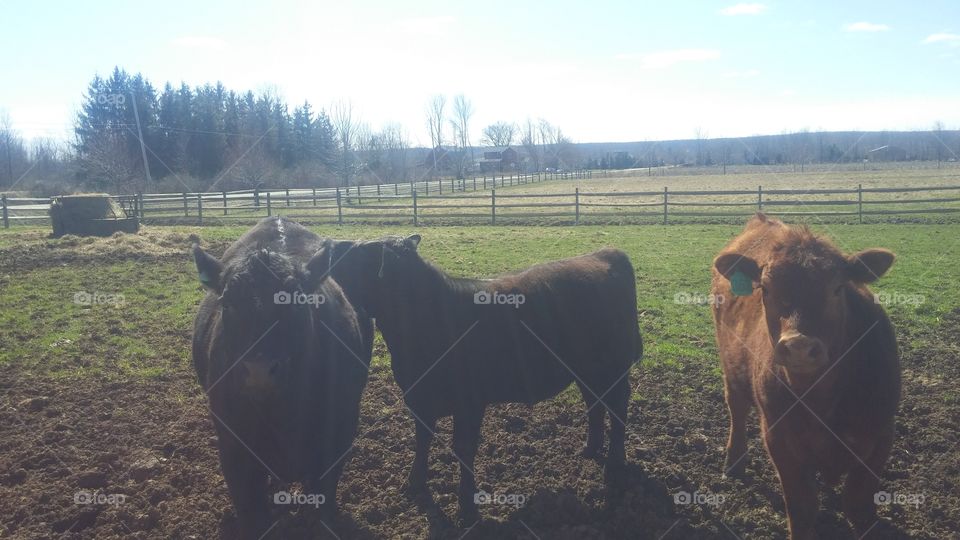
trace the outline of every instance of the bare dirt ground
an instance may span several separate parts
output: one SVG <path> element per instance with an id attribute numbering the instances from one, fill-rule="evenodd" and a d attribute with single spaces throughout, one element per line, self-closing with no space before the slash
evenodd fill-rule
<path id="1" fill-rule="evenodd" d="M 432 454 L 429 484 L 436 503 L 431 507 L 408 502 L 399 492 L 413 456 L 413 427 L 387 364 L 375 365 L 363 401 L 359 435 L 340 487 L 341 517 L 325 524 L 307 509 L 276 514 L 275 538 L 785 538 L 786 531 L 779 486 L 753 425 L 747 481 L 721 479 L 727 419 L 714 368 L 691 364 L 673 368 L 636 367 L 633 376 L 634 396 L 629 411 L 627 492 L 616 504 L 605 504 L 602 466 L 578 455 L 585 438 L 583 403 L 569 394 L 535 406 L 508 405 L 488 408 L 476 469 L 479 487 L 493 494 L 523 494 L 523 506 L 493 504 L 480 507 L 484 520 L 469 530 L 456 528 L 450 521 L 456 514 L 457 462 L 449 450 L 450 421 L 441 421 Z M 0 536 L 16 538 L 229 538 L 236 533 L 234 515 L 220 470 L 213 427 L 206 414 L 206 400 L 187 361 L 154 378 L 125 380 L 105 375 L 72 380 L 49 377 L 14 363 L 0 365 Z M 904 366 L 904 395 L 897 424 L 897 441 L 882 482 L 889 493 L 923 494 L 923 504 L 882 506 L 880 512 L 899 532 L 894 537 L 957 538 L 960 527 L 960 411 L 955 380 L 960 376 L 955 343 L 960 334 L 960 310 L 954 310 L 942 328 L 899 328 Z M 123 254 L 29 245 L 0 249 L 0 274 L 62 264 L 68 250 L 79 271 L 93 271 L 106 260 L 115 263 Z M 818 524 L 822 538 L 849 538 L 853 535 L 838 511 L 838 495 L 826 491 Z M 189 327 L 142 329 L 143 340 L 188 348 Z M 188 262 L 179 248 L 155 253 L 146 260 L 189 275 Z M 680 492 L 722 495 L 719 504 L 675 504 L 674 495 Z M 109 342 L 111 328 L 92 328 L 92 343 Z M 76 504 L 86 493 L 102 499 L 99 504 Z M 111 354 L 107 345 L 78 355 Z M 37 338 L 23 328 L 23 339 Z"/>

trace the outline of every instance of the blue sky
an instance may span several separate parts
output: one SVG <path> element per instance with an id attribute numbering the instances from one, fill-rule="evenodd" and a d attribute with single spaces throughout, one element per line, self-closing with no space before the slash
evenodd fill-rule
<path id="1" fill-rule="evenodd" d="M 23 136 L 67 137 L 86 85 L 95 74 L 108 74 L 115 65 L 145 75 L 159 88 L 167 81 L 195 84 L 220 81 L 233 90 L 273 90 L 293 105 L 306 99 L 319 108 L 346 99 L 374 130 L 387 123 L 401 123 L 414 142 L 429 143 L 423 113 L 430 95 L 464 93 L 475 105 L 472 140 L 477 141 L 482 127 L 495 121 L 546 117 L 577 142 L 691 138 L 699 127 L 711 137 L 777 133 L 787 130 L 928 129 L 938 119 L 951 129 L 960 129 L 960 1 L 931 0 L 920 3 L 873 1 L 738 2 L 733 1 L 609 2 L 478 2 L 464 3 L 421 1 L 300 2 L 287 0 L 255 3 L 170 0 L 148 3 L 102 1 L 93 3 L 0 0 L 0 49 L 0 106 Z"/>

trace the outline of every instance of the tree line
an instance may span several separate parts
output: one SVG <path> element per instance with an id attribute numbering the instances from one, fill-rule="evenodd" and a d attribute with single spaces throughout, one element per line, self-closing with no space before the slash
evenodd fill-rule
<path id="1" fill-rule="evenodd" d="M 474 105 L 465 95 L 431 97 L 425 107 L 424 120 L 430 140 L 428 149 L 413 144 L 404 126 L 390 123 L 374 131 L 348 100 L 317 109 L 307 101 L 292 108 L 273 91 L 235 92 L 218 83 L 197 86 L 165 84 L 160 90 L 142 75 L 115 68 L 108 77 L 95 76 L 88 86 L 76 118 L 71 142 L 42 138 L 27 142 L 18 135 L 7 116 L 0 114 L 0 191 L 15 189 L 47 195 L 79 189 L 117 193 L 246 189 L 259 186 L 322 187 L 401 182 L 431 178 L 578 168 L 617 169 L 671 165 L 766 164 L 863 161 L 955 160 L 960 152 L 960 132 L 947 130 L 939 123 L 929 132 L 800 132 L 732 139 L 712 139 L 699 127 L 690 140 L 623 143 L 574 143 L 559 127 L 542 118 L 519 122 L 499 121 L 479 129 L 481 140 L 472 141 Z M 499 151 L 512 146 L 514 161 L 498 160 Z"/>

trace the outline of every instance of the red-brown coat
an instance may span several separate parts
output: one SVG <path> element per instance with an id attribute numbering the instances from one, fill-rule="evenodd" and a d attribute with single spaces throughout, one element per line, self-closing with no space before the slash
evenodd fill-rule
<path id="1" fill-rule="evenodd" d="M 843 512 L 861 537 L 877 524 L 874 496 L 894 438 L 894 417 L 900 397 L 900 370 L 894 330 L 884 311 L 865 285 L 882 276 L 894 262 L 894 254 L 884 249 L 871 249 L 845 256 L 831 241 L 802 227 L 791 227 L 759 213 L 714 260 L 712 293 L 723 300 L 714 303 L 714 317 L 731 422 L 725 469 L 730 476 L 742 474 L 746 459 L 745 419 L 752 405 L 758 408 L 765 446 L 781 480 L 791 538 L 816 538 L 814 525 L 819 505 L 816 472 L 828 485 L 835 485 L 846 475 L 842 499 Z"/>

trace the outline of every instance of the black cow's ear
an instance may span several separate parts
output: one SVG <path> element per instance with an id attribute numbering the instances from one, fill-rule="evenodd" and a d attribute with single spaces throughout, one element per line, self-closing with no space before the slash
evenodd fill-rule
<path id="1" fill-rule="evenodd" d="M 336 242 L 330 239 L 326 239 L 321 247 L 311 258 L 306 265 L 306 269 L 309 275 L 308 280 L 310 288 L 313 289 L 328 277 L 333 266 L 335 264 L 334 257 Z"/>
<path id="2" fill-rule="evenodd" d="M 198 276 L 201 283 L 207 289 L 218 293 L 222 293 L 222 280 L 223 266 L 218 260 L 201 249 L 198 244 L 193 244 L 193 255 L 198 272 Z"/>
<path id="3" fill-rule="evenodd" d="M 895 254 L 888 250 L 876 248 L 864 250 L 848 257 L 847 275 L 850 280 L 859 283 L 870 283 L 875 281 L 885 274 L 895 261 Z"/>
<path id="4" fill-rule="evenodd" d="M 411 249 L 416 250 L 422 238 L 419 234 L 413 234 L 404 239 L 404 244 Z"/>
<path id="5" fill-rule="evenodd" d="M 761 270 L 755 259 L 736 253 L 726 253 L 718 256 L 713 263 L 717 271 L 727 279 L 731 280 L 738 272 L 743 274 L 754 282 L 760 282 Z"/>

